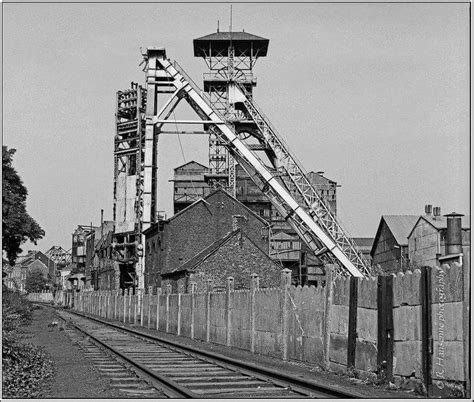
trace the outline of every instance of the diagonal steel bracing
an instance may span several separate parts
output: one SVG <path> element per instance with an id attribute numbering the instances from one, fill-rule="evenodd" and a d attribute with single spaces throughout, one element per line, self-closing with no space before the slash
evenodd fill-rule
<path id="1" fill-rule="evenodd" d="M 369 265 L 359 253 L 324 201 L 312 186 L 304 171 L 269 121 L 248 95 L 243 87 L 237 84 L 237 89 L 241 91 L 241 101 L 245 106 L 248 115 L 256 125 L 261 133 L 258 137 L 266 150 L 273 167 L 267 166 L 257 154 L 257 147 L 246 142 L 218 110 L 212 107 L 211 102 L 177 63 L 172 63 L 167 58 L 164 50 L 148 49 L 147 58 L 147 85 L 155 85 L 151 77 L 167 77 L 167 83 L 175 88 L 168 100 L 160 112 L 147 103 L 147 135 L 146 140 L 151 141 L 146 149 L 151 152 L 152 144 L 156 144 L 151 135 L 156 129 L 156 121 L 169 116 L 181 98 L 186 100 L 202 120 L 215 123 L 209 125 L 209 130 L 220 139 L 226 148 L 267 196 L 275 207 L 289 222 L 305 243 L 325 262 L 337 262 L 344 272 L 357 277 L 370 275 Z M 145 175 L 144 189 L 151 188 L 152 175 Z M 148 88 L 148 100 L 152 96 L 156 96 L 152 89 Z M 150 213 L 145 213 L 144 217 L 150 217 Z"/>

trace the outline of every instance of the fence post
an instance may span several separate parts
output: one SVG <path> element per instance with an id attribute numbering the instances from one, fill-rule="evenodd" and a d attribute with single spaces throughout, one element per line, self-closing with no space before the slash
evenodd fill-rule
<path id="1" fill-rule="evenodd" d="M 250 350 L 253 354 L 255 351 L 255 320 L 256 310 L 255 293 L 259 288 L 259 278 L 258 274 L 254 273 L 251 275 L 250 296 Z"/>
<path id="2" fill-rule="evenodd" d="M 141 290 L 141 289 L 136 288 L 136 289 L 133 296 L 134 303 L 133 308 L 133 323 L 136 325 L 138 322 L 139 305 L 139 301 Z"/>
<path id="3" fill-rule="evenodd" d="M 124 289 L 123 294 L 123 321 L 125 324 L 126 320 L 126 313 L 127 309 L 126 305 L 127 301 L 127 295 L 128 289 Z"/>
<path id="4" fill-rule="evenodd" d="M 393 275 L 387 276 L 378 276 L 377 299 L 377 325 L 378 329 L 377 340 L 377 355 L 378 377 L 383 381 L 391 381 L 393 374 L 393 351 L 394 347 L 393 334 Z"/>
<path id="5" fill-rule="evenodd" d="M 422 379 L 429 398 L 432 394 L 432 372 L 431 374 L 432 364 L 433 344 L 431 306 L 432 298 L 431 268 L 425 266 L 420 269 L 421 273 L 420 284 L 421 308 L 421 315 L 422 359 L 421 363 Z"/>
<path id="6" fill-rule="evenodd" d="M 206 342 L 210 343 L 210 300 L 211 292 L 213 288 L 213 283 L 212 279 L 208 279 L 206 293 Z"/>
<path id="7" fill-rule="evenodd" d="M 157 304 L 156 321 L 156 329 L 158 332 L 159 328 L 160 310 L 160 297 L 162 293 L 162 289 L 160 288 L 158 288 L 157 291 Z"/>
<path id="8" fill-rule="evenodd" d="M 181 292 L 178 291 L 177 302 L 177 335 L 180 336 L 181 332 Z"/>
<path id="9" fill-rule="evenodd" d="M 349 312 L 348 329 L 347 364 L 347 368 L 355 368 L 355 358 L 357 335 L 357 318 L 358 308 L 357 310 L 358 302 L 358 278 L 351 276 L 349 286 L 350 286 L 349 293 Z"/>
<path id="10" fill-rule="evenodd" d="M 148 293 L 147 306 L 148 304 L 147 313 L 147 328 L 150 329 L 151 323 L 151 303 L 153 292 L 153 286 L 149 286 L 148 289 Z M 143 325 L 143 319 L 144 313 L 143 315 L 144 309 L 142 305 L 142 310 L 141 323 L 142 327 Z"/>
<path id="11" fill-rule="evenodd" d="M 231 297 L 231 293 L 234 289 L 234 278 L 231 276 L 227 278 L 226 297 L 225 309 L 226 327 L 226 345 L 230 347 L 231 341 L 231 310 L 232 306 Z"/>
<path id="12" fill-rule="evenodd" d="M 170 295 L 172 291 L 172 285 L 170 284 L 168 284 L 166 288 L 166 333 L 170 332 L 169 331 L 169 301 Z"/>
<path id="13" fill-rule="evenodd" d="M 330 331 L 331 309 L 333 301 L 333 284 L 335 268 L 334 264 L 327 264 L 326 267 L 326 274 L 325 297 L 325 315 L 323 339 L 324 345 L 324 360 L 325 368 L 328 369 L 329 367 L 329 361 L 330 339 Z"/>
<path id="14" fill-rule="evenodd" d="M 119 294 L 119 292 L 117 289 L 114 293 L 114 304 L 113 319 L 116 320 L 117 320 L 117 306 Z"/>
<path id="15" fill-rule="evenodd" d="M 288 353 L 288 332 L 289 310 L 288 296 L 289 291 L 289 287 L 291 284 L 291 270 L 285 268 L 281 272 L 281 300 L 282 322 L 281 332 L 282 352 L 282 360 L 286 361 Z"/>
<path id="16" fill-rule="evenodd" d="M 191 321 L 190 338 L 194 340 L 195 322 L 195 300 L 196 294 L 195 296 L 196 290 L 196 284 L 195 282 L 191 282 Z"/>

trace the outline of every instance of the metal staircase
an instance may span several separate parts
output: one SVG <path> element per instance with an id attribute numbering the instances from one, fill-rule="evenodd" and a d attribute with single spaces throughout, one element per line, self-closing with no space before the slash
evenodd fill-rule
<path id="1" fill-rule="evenodd" d="M 339 272 L 358 277 L 370 275 L 370 267 L 346 234 L 324 201 L 312 186 L 303 169 L 289 151 L 287 146 L 265 116 L 240 85 L 237 86 L 242 93 L 242 100 L 249 115 L 260 131 L 263 138 L 262 148 L 275 155 L 270 159 L 273 167 L 266 166 L 257 153 L 257 147 L 246 142 L 226 119 L 212 106 L 210 101 L 180 66 L 176 62 L 172 63 L 167 59 L 164 50 L 158 52 L 149 50 L 146 59 L 149 63 L 151 57 L 156 58 L 153 62 L 157 70 L 165 72 L 176 89 L 175 95 L 187 101 L 213 133 L 217 135 L 231 154 L 266 195 L 277 209 L 289 222 L 299 235 L 316 255 L 326 263 L 335 263 L 341 268 Z M 156 116 L 147 116 L 147 119 L 152 119 Z"/>

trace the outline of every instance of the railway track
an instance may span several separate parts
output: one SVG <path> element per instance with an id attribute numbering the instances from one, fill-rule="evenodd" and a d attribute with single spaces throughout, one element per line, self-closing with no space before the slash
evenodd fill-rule
<path id="1" fill-rule="evenodd" d="M 323 398 L 351 398 L 355 396 L 337 390 L 331 389 L 307 380 L 290 376 L 278 371 L 255 366 L 238 360 L 221 356 L 211 352 L 197 351 L 191 348 L 160 339 L 144 333 L 95 318 L 63 310 L 57 310 L 57 314 L 67 323 L 68 331 L 76 330 L 76 335 L 71 335 L 101 372 L 110 377 L 112 384 L 128 396 L 144 398 Z"/>

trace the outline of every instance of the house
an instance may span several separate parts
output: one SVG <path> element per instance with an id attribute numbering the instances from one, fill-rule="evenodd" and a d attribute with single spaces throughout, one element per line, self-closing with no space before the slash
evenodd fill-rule
<path id="1" fill-rule="evenodd" d="M 187 293 L 191 291 L 190 283 L 196 283 L 196 292 L 205 292 L 209 278 L 213 281 L 213 289 L 224 290 L 226 286 L 226 281 L 229 276 L 234 277 L 234 289 L 249 289 L 251 274 L 256 273 L 260 277 L 260 287 L 276 287 L 279 283 L 282 266 L 270 258 L 267 253 L 256 244 L 245 233 L 245 229 L 237 228 L 213 243 L 175 269 L 162 275 L 162 287 L 171 284 L 173 292 Z"/>
<path id="2" fill-rule="evenodd" d="M 95 247 L 95 252 L 92 263 L 92 282 L 95 289 L 106 290 L 118 290 L 120 287 L 120 271 L 118 263 L 113 258 L 113 240 L 114 228 L 110 223 L 105 225 L 101 236 Z"/>
<path id="3" fill-rule="evenodd" d="M 26 279 L 29 272 L 38 270 L 42 272 L 45 279 L 49 281 L 49 286 L 51 286 L 55 279 L 57 269 L 55 261 L 53 261 L 40 251 L 30 250 L 26 255 L 18 257 L 14 266 L 10 269 L 6 279 L 6 285 L 11 289 L 16 289 L 22 292 L 25 292 Z"/>
<path id="4" fill-rule="evenodd" d="M 372 260 L 372 265 L 379 268 L 385 273 L 392 273 L 406 270 L 409 266 L 408 249 L 408 235 L 421 215 L 382 215 L 370 253 Z"/>
<path id="5" fill-rule="evenodd" d="M 417 266 L 438 266 L 441 259 L 451 253 L 449 249 L 448 219 L 460 220 L 457 226 L 459 231 L 457 242 L 459 246 L 457 253 L 467 254 L 470 249 L 470 216 L 461 216 L 457 214 L 443 216 L 427 214 L 419 217 L 412 229 L 408 235 L 408 250 L 410 262 Z"/>
<path id="6" fill-rule="evenodd" d="M 251 239 L 256 246 L 268 253 L 269 227 L 267 222 L 225 191 L 219 188 L 207 196 L 195 202 L 169 219 L 159 221 L 143 232 L 146 238 L 145 247 L 145 286 L 161 286 L 161 275 L 175 270 L 215 242 L 221 239 L 234 229 L 239 228 L 243 229 L 247 237 Z"/>

